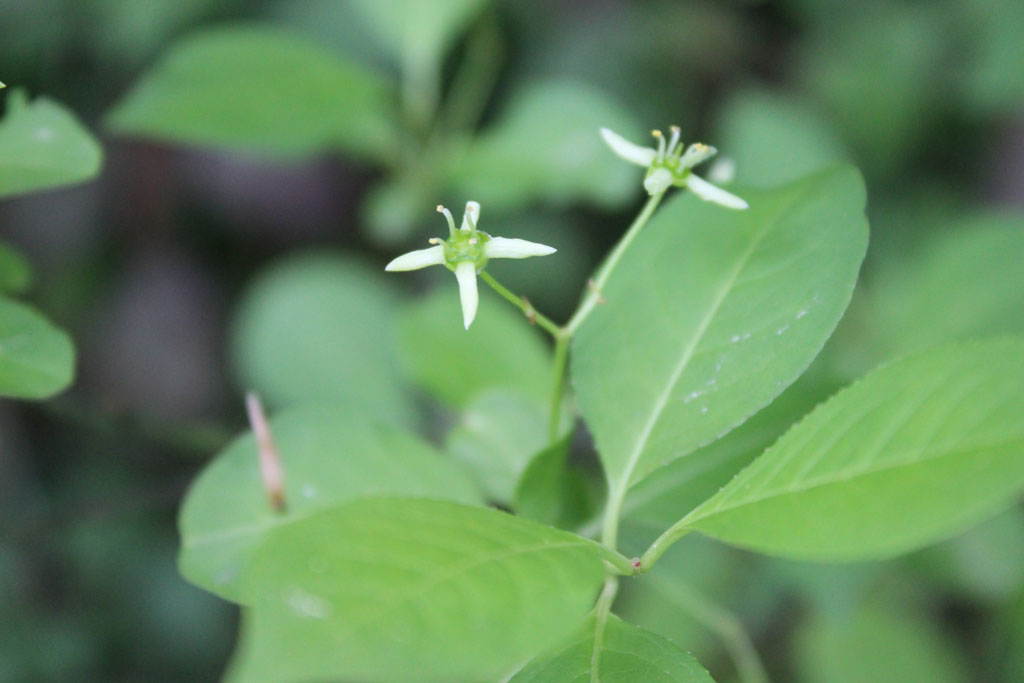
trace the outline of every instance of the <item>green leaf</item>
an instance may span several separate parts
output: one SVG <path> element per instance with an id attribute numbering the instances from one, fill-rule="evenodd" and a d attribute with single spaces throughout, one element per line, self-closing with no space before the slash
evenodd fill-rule
<path id="1" fill-rule="evenodd" d="M 966 91 L 963 104 L 988 116 L 1017 111 L 1024 102 L 1024 85 L 1018 75 L 1024 70 L 1024 55 L 1021 50 L 1019 39 L 1024 31 L 1024 10 L 1016 0 L 985 0 L 966 6 L 951 5 L 950 9 L 957 11 L 956 24 L 962 31 L 960 38 L 967 42 L 957 62 L 962 68 L 962 75 Z"/>
<path id="2" fill-rule="evenodd" d="M 30 307 L 0 296 L 0 396 L 31 399 L 42 399 L 52 396 L 65 388 L 71 383 L 74 374 L 75 356 L 73 345 L 67 334 L 58 328 Z"/>
<path id="3" fill-rule="evenodd" d="M 353 499 L 384 495 L 422 496 L 471 503 L 482 502 L 478 492 L 456 466 L 418 438 L 392 427 L 379 425 L 337 406 L 310 406 L 290 411 L 270 421 L 284 473 L 285 512 L 279 513 L 270 509 L 261 478 L 255 440 L 251 434 L 243 435 L 214 459 L 192 486 L 182 506 L 180 518 L 182 545 L 179 563 L 182 573 L 191 581 L 230 600 L 247 602 L 238 580 L 259 544 L 275 529 L 290 526 L 330 506 Z"/>
<path id="4" fill-rule="evenodd" d="M 752 207 L 745 212 L 730 211 L 687 195 L 673 199 L 644 230 L 623 257 L 605 289 L 606 305 L 598 306 L 574 337 L 571 371 L 582 414 L 592 430 L 611 488 L 624 490 L 662 466 L 723 435 L 773 399 L 805 370 L 835 327 L 850 297 L 867 241 L 863 184 L 857 171 L 842 166 L 773 191 L 740 190 Z"/>
<path id="5" fill-rule="evenodd" d="M 898 681 L 902 683 L 964 683 L 971 679 L 947 638 L 926 620 L 912 618 L 876 608 L 863 609 L 846 622 L 814 618 L 805 621 L 797 632 L 794 646 L 798 680 L 802 683 L 862 683 L 868 681 Z"/>
<path id="6" fill-rule="evenodd" d="M 894 171 L 921 141 L 948 100 L 944 85 L 949 83 L 949 75 L 943 62 L 946 49 L 944 23 L 948 21 L 948 13 L 938 2 L 899 7 L 891 3 L 877 3 L 873 10 L 849 15 L 839 31 L 834 27 L 821 31 L 805 43 L 796 68 L 804 89 L 826 108 L 828 117 L 856 150 L 858 159 L 879 173 Z"/>
<path id="7" fill-rule="evenodd" d="M 246 592 L 256 597 L 237 675 L 239 681 L 341 679 L 367 681 L 471 681 L 499 679 L 546 645 L 570 634 L 591 608 L 605 572 L 596 545 L 585 539 L 494 510 L 426 500 L 371 499 L 330 509 L 274 533 L 263 545 L 246 576 Z"/>
<path id="8" fill-rule="evenodd" d="M 95 176 L 99 171 L 102 159 L 102 151 L 97 142 L 69 111 L 47 98 L 38 98 L 29 103 L 23 91 L 16 91 L 8 96 L 6 113 L 0 124 L 0 198 L 85 181 Z"/>
<path id="9" fill-rule="evenodd" d="M 617 206 L 637 195 L 642 177 L 640 170 L 625 164 L 607 149 L 598 132 L 603 125 L 631 137 L 639 129 L 627 111 L 603 93 L 578 83 L 554 81 L 531 85 L 512 100 L 503 118 L 491 129 L 485 130 L 451 166 L 452 180 L 459 196 L 472 196 L 489 210 L 513 206 L 537 199 L 563 204 L 576 199 L 584 199 L 606 207 Z"/>
<path id="10" fill-rule="evenodd" d="M 575 467 L 569 462 L 570 448 L 573 434 L 569 433 L 554 444 L 536 453 L 522 473 L 516 486 L 514 509 L 521 516 L 563 528 L 574 529 L 599 511 L 600 490 L 581 468 Z"/>
<path id="11" fill-rule="evenodd" d="M 729 99 L 719 117 L 716 145 L 736 163 L 736 182 L 740 184 L 767 187 L 788 183 L 841 161 L 847 156 L 835 135 L 820 116 L 798 100 L 756 88 L 747 88 L 736 93 Z"/>
<path id="12" fill-rule="evenodd" d="M 456 283 L 452 280 L 433 293 L 408 305 L 399 315 L 399 346 L 403 368 L 421 388 L 452 407 L 467 407 L 472 399 L 487 388 L 504 387 L 520 391 L 539 400 L 547 400 L 551 383 L 549 354 L 538 331 L 530 328 L 522 314 L 488 292 L 482 291 L 477 317 L 468 332 L 462 325 Z"/>
<path id="13" fill-rule="evenodd" d="M 373 269 L 350 256 L 325 252 L 307 252 L 286 257 L 261 274 L 247 289 L 234 320 L 231 338 L 232 359 L 243 388 L 256 390 L 273 404 L 308 402 L 340 402 L 378 418 L 407 424 L 413 421 L 414 408 L 396 364 L 395 313 L 397 306 L 392 285 L 381 270 Z"/>
<path id="14" fill-rule="evenodd" d="M 687 457 L 681 458 L 656 471 L 628 491 L 623 508 L 623 516 L 659 531 L 672 525 L 723 487 L 737 473 L 757 457 L 820 401 L 834 391 L 834 386 L 823 393 L 817 382 L 809 381 L 808 372 L 769 405 L 727 435 L 699 449 Z"/>
<path id="15" fill-rule="evenodd" d="M 32 279 L 31 267 L 21 254 L 0 242 L 0 293 L 20 293 L 27 289 Z"/>
<path id="16" fill-rule="evenodd" d="M 925 549 L 906 558 L 906 563 L 917 578 L 931 581 L 946 594 L 953 593 L 978 602 L 998 603 L 1018 593 L 1024 586 L 1024 509 L 1012 508 L 961 535 L 946 542 Z"/>
<path id="17" fill-rule="evenodd" d="M 547 438 L 547 420 L 546 407 L 542 402 L 518 392 L 501 389 L 492 389 L 479 394 L 461 415 L 459 424 L 449 433 L 444 449 L 467 467 L 490 500 L 506 505 L 511 504 L 517 481 L 532 457 L 545 446 Z"/>
<path id="18" fill-rule="evenodd" d="M 377 157 L 391 154 L 393 129 L 389 88 L 378 77 L 311 41 L 275 27 L 253 25 L 211 29 L 189 36 L 178 43 L 108 116 L 107 123 L 114 132 L 180 143 L 244 150 L 277 157 L 303 158 L 334 149 Z"/>
<path id="19" fill-rule="evenodd" d="M 1024 340 L 1011 338 L 939 347 L 882 367 L 817 408 L 718 493 L 684 518 L 679 525 L 734 544 L 768 553 L 803 559 L 847 561 L 888 557 L 950 536 L 1010 505 L 1024 485 L 1024 391 Z"/>
<path id="20" fill-rule="evenodd" d="M 857 295 L 849 313 L 858 315 L 845 322 L 836 338 L 837 363 L 849 377 L 858 376 L 883 361 L 940 343 L 1010 333 L 1024 333 L 1024 270 L 1018 266 L 1024 261 L 1024 218 L 1010 214 L 979 214 L 955 220 L 915 248 L 912 257 L 892 258 L 881 263 L 866 275 L 866 286 Z"/>
<path id="21" fill-rule="evenodd" d="M 531 662 L 511 679 L 510 683 L 545 683 L 554 681 L 579 683 L 596 680 L 605 683 L 713 683 L 712 679 L 695 658 L 669 640 L 623 621 L 613 615 L 608 615 L 598 656 L 597 679 L 593 673 L 595 621 L 591 616 L 570 643 L 556 652 L 544 655 Z"/>

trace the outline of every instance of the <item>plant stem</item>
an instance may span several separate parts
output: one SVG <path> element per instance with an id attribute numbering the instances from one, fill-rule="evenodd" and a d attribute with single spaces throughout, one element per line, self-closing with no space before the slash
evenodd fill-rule
<path id="1" fill-rule="evenodd" d="M 561 328 L 548 318 L 537 311 L 527 299 L 519 297 L 495 280 L 485 269 L 479 273 L 481 279 L 500 295 L 521 310 L 531 323 L 535 323 L 550 334 L 557 340 L 563 334 Z"/>
<path id="2" fill-rule="evenodd" d="M 567 336 L 571 337 L 592 311 L 596 305 L 602 301 L 601 293 L 612 272 L 629 246 L 650 219 L 663 197 L 664 192 L 650 196 L 639 214 L 625 234 L 616 245 L 600 268 L 580 306 L 569 321 L 563 328 Z"/>
<path id="3" fill-rule="evenodd" d="M 661 589 L 663 593 L 698 622 L 721 639 L 723 645 L 733 662 L 742 683 L 768 683 L 769 680 L 764 666 L 750 638 L 739 619 L 727 610 L 708 599 L 684 583 L 677 581 L 669 581 L 661 576 L 655 575 L 651 577 Z"/>
<path id="4" fill-rule="evenodd" d="M 648 571 L 658 559 L 674 543 L 690 532 L 690 529 L 681 523 L 687 520 L 684 518 L 662 533 L 650 546 L 644 553 L 641 560 L 642 571 Z"/>
<path id="5" fill-rule="evenodd" d="M 618 579 L 614 575 L 606 578 L 604 586 L 595 607 L 595 628 L 590 670 L 590 683 L 600 683 L 600 662 L 605 629 L 610 610 L 618 589 Z"/>
<path id="6" fill-rule="evenodd" d="M 469 133 L 477 124 L 495 84 L 505 57 L 505 46 L 494 12 L 488 14 L 470 34 L 466 48 L 466 55 L 461 61 L 455 74 L 442 112 L 441 121 L 445 126 L 447 135 Z"/>
<path id="7" fill-rule="evenodd" d="M 564 334 L 560 334 L 556 337 L 553 364 L 553 383 L 549 414 L 549 445 L 555 443 L 560 436 L 561 410 L 563 402 L 563 389 L 570 338 Z"/>

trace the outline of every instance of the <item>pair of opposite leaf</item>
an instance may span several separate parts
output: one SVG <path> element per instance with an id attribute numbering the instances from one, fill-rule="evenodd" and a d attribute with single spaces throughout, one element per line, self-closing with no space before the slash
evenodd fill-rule
<path id="1" fill-rule="evenodd" d="M 446 217 L 449 228 L 449 239 L 431 238 L 431 247 L 406 253 L 392 260 L 386 267 L 386 271 L 410 271 L 433 265 L 443 265 L 454 273 L 458 282 L 464 325 L 467 330 L 475 318 L 478 305 L 477 275 L 491 258 L 522 258 L 553 254 L 557 249 L 546 245 L 515 238 L 494 237 L 478 229 L 480 206 L 476 201 L 468 201 L 460 228 L 456 229 L 452 213 L 441 205 L 436 209 Z M 615 154 L 627 161 L 646 168 L 644 187 L 651 196 L 662 194 L 672 186 L 688 188 L 701 199 L 739 210 L 748 208 L 745 201 L 693 174 L 692 168 L 715 155 L 717 149 L 701 143 L 691 144 L 687 149 L 679 139 L 681 130 L 673 125 L 669 142 L 657 129 L 652 133 L 658 142 L 657 148 L 647 148 L 632 143 L 605 127 L 600 130 L 602 137 Z"/>

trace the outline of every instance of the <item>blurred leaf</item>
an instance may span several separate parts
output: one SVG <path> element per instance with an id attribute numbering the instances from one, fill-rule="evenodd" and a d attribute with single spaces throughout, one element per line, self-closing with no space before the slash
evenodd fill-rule
<path id="1" fill-rule="evenodd" d="M 328 507 L 354 499 L 383 495 L 423 496 L 469 503 L 481 502 L 479 492 L 458 468 L 427 444 L 395 428 L 378 425 L 338 407 L 312 406 L 290 411 L 270 421 L 284 474 L 286 508 L 282 514 L 274 511 L 268 503 L 260 472 L 255 438 L 249 433 L 239 438 L 210 463 L 191 488 L 181 508 L 180 526 L 182 541 L 179 567 L 187 579 L 229 600 L 251 602 L 252 594 L 244 594 L 238 579 L 261 542 L 276 529 L 294 524 Z"/>
<path id="2" fill-rule="evenodd" d="M 939 3 L 875 3 L 869 11 L 848 13 L 842 25 L 833 24 L 808 42 L 802 58 L 801 70 L 807 86 L 827 108 L 836 130 L 843 132 L 858 160 L 881 172 L 889 172 L 898 166 L 927 130 L 934 112 L 940 109 L 939 93 L 945 92 L 946 77 L 942 61 L 945 47 L 944 12 Z"/>
<path id="3" fill-rule="evenodd" d="M 1024 333 L 1024 256 L 1024 219 L 1014 215 L 982 214 L 957 220 L 944 232 L 932 237 L 915 249 L 911 258 L 889 259 L 871 272 L 856 310 L 861 328 L 837 338 L 839 359 L 846 373 L 859 373 L 884 360 L 944 342 L 1005 333 Z"/>
<path id="4" fill-rule="evenodd" d="M 97 142 L 69 111 L 47 98 L 38 98 L 29 103 L 23 91 L 15 91 L 7 97 L 7 108 L 3 119 L 0 123 L 0 198 L 85 181 L 95 176 L 99 171 L 102 160 L 102 151 Z"/>
<path id="5" fill-rule="evenodd" d="M 1008 599 L 1024 588 L 1024 513 L 1017 507 L 991 519 L 962 535 L 943 543 L 923 550 L 907 558 L 906 563 L 917 577 L 926 578 L 938 583 L 942 589 L 978 600 L 991 602 Z"/>
<path id="6" fill-rule="evenodd" d="M 574 200 L 586 200 L 604 207 L 615 207 L 638 195 L 642 179 L 642 171 L 624 163 L 608 150 L 597 132 L 601 126 L 609 127 L 624 135 L 631 136 L 639 129 L 628 112 L 602 92 L 572 81 L 551 81 L 531 84 L 512 98 L 502 118 L 470 144 L 461 157 L 451 162 L 452 180 L 459 195 L 473 198 L 489 209 L 507 208 L 537 200 L 566 204 Z"/>
<path id="7" fill-rule="evenodd" d="M 573 529 L 598 512 L 598 494 L 585 472 L 580 468 L 572 466 L 569 462 L 572 434 L 570 433 L 554 444 L 535 454 L 523 471 L 516 486 L 514 510 L 521 516 L 563 528 Z"/>
<path id="8" fill-rule="evenodd" d="M 768 187 L 788 183 L 837 162 L 843 161 L 846 156 L 835 134 L 823 120 L 805 104 L 793 98 L 752 87 L 737 92 L 730 97 L 719 114 L 715 143 L 725 156 L 736 162 L 736 182 L 745 185 Z"/>
<path id="9" fill-rule="evenodd" d="M 383 2 L 376 0 L 353 0 L 354 7 L 370 29 L 394 55 L 399 63 L 404 65 L 419 60 L 438 63 L 447 48 L 475 15 L 487 4 L 487 0 L 390 0 Z"/>
<path id="10" fill-rule="evenodd" d="M 998 679 L 1005 683 L 1014 683 L 1019 677 L 1020 672 L 1024 670 L 1024 590 L 1019 595 L 1015 603 L 1010 605 L 1003 617 L 1007 631 L 1004 644 L 1002 643 L 999 671 L 1002 676 Z"/>
<path id="11" fill-rule="evenodd" d="M 274 533 L 263 545 L 246 578 L 246 592 L 257 597 L 244 636 L 235 681 L 308 680 L 465 681 L 499 679 L 540 649 L 570 633 L 589 612 L 605 571 L 596 545 L 582 538 L 494 510 L 426 500 L 372 499 L 332 508 Z"/>
<path id="12" fill-rule="evenodd" d="M 205 30 L 180 41 L 108 116 L 107 123 L 116 133 L 155 138 L 171 142 L 245 150 L 284 158 L 303 158 L 335 149 L 377 158 L 392 153 L 393 119 L 388 85 L 373 74 L 318 45 L 288 31 L 270 26 L 232 26 Z"/>
<path id="13" fill-rule="evenodd" d="M 0 242 L 0 293 L 20 293 L 27 289 L 32 279 L 31 267 L 21 254 L 4 244 Z"/>
<path id="14" fill-rule="evenodd" d="M 408 305 L 399 315 L 399 349 L 403 367 L 421 388 L 452 407 L 465 407 L 483 390 L 496 387 L 511 388 L 542 401 L 549 399 L 551 378 L 549 355 L 538 331 L 531 329 L 523 315 L 504 301 L 482 290 L 478 315 L 468 332 L 462 325 L 456 283 L 452 280 L 430 294 Z"/>
<path id="15" fill-rule="evenodd" d="M 510 259 L 495 259 L 488 262 L 487 269 L 497 280 L 517 294 L 527 297 L 534 306 L 554 320 L 568 319 L 574 310 L 581 290 L 589 277 L 596 261 L 602 256 L 591 223 L 577 212 L 547 210 L 536 208 L 488 217 L 480 228 L 493 235 L 526 239 L 555 247 L 559 251 L 550 257 L 518 260 Z"/>
<path id="16" fill-rule="evenodd" d="M 428 221 L 436 221 L 433 210 L 437 204 L 435 182 L 431 168 L 426 178 L 417 168 L 398 174 L 380 182 L 370 188 L 361 208 L 361 217 L 375 243 L 391 247 L 398 245 L 407 240 L 415 229 Z"/>
<path id="17" fill-rule="evenodd" d="M 383 273 L 352 257 L 330 252 L 307 252 L 286 257 L 259 275 L 246 291 L 236 314 L 232 331 L 232 358 L 242 387 L 256 390 L 274 405 L 317 401 L 338 402 L 378 418 L 407 424 L 413 421 L 414 408 L 396 364 L 395 317 L 396 305 L 392 284 Z"/>
<path id="18" fill-rule="evenodd" d="M 1010 505 L 1024 487 L 1024 420 L 1024 340 L 1012 338 L 942 346 L 878 369 L 817 408 L 725 487 L 678 524 L 736 545 L 791 558 L 840 561 L 881 558 L 919 547 L 956 533 Z"/>
<path id="19" fill-rule="evenodd" d="M 66 334 L 30 307 L 0 296 L 0 396 L 31 399 L 41 399 L 50 397 L 67 387 L 73 379 L 75 362 L 75 352 L 71 341 Z"/>
<path id="20" fill-rule="evenodd" d="M 569 644 L 554 652 L 540 656 L 531 662 L 511 679 L 510 683 L 544 683 L 556 681 L 572 681 L 599 680 L 603 683 L 634 683 L 641 680 L 647 683 L 713 683 L 712 679 L 696 659 L 669 640 L 628 623 L 610 614 L 605 625 L 600 648 L 595 653 L 595 619 L 590 617 Z M 593 664 L 597 661 L 598 679 L 594 678 Z"/>
<path id="21" fill-rule="evenodd" d="M 444 448 L 454 459 L 463 463 L 472 474 L 490 500 L 505 505 L 511 505 L 517 482 L 529 460 L 546 445 L 548 423 L 546 407 L 542 402 L 519 392 L 502 389 L 491 389 L 478 394 L 461 415 L 459 424 L 449 434 Z"/>
<path id="22" fill-rule="evenodd" d="M 1019 111 L 1024 101 L 1024 52 L 1021 48 L 1021 37 L 1024 33 L 1024 8 L 1018 0 L 976 0 L 966 6 L 951 2 L 950 9 L 957 12 L 957 22 L 967 46 L 959 56 L 963 61 L 963 72 L 966 88 L 965 104 L 987 113 L 1001 113 L 1012 114 Z"/>
<path id="23" fill-rule="evenodd" d="M 656 568 L 636 581 L 622 581 L 620 595 L 615 604 L 616 611 L 623 619 L 678 643 L 685 644 L 687 650 L 709 665 L 721 657 L 722 634 L 709 631 L 706 615 L 700 611 L 709 600 L 702 596 L 724 596 L 732 603 L 744 600 L 743 587 L 748 584 L 758 584 L 762 579 L 756 575 L 752 578 L 745 563 L 737 561 L 736 553 L 732 549 L 700 536 L 691 536 L 682 540 L 659 560 Z M 645 539 L 643 543 L 632 547 L 626 546 L 627 556 L 641 554 L 650 541 Z M 634 535 L 628 522 L 622 528 L 623 544 L 628 544 Z"/>
<path id="24" fill-rule="evenodd" d="M 803 683 L 863 683 L 879 681 L 898 681 L 902 683 L 965 683 L 969 680 L 964 665 L 947 639 L 928 620 L 912 618 L 876 608 L 862 610 L 847 622 L 812 618 L 804 622 L 796 633 L 794 647 L 798 680 Z"/>
<path id="25" fill-rule="evenodd" d="M 597 307 L 573 339 L 572 375 L 581 411 L 591 429 L 612 489 L 625 490 L 655 470 L 728 432 L 767 404 L 804 371 L 830 335 L 849 300 L 866 246 L 867 228 L 863 215 L 864 189 L 858 172 L 843 166 L 773 191 L 741 191 L 752 207 L 745 212 L 729 211 L 688 194 L 671 200 L 637 238 L 605 288 L 606 305 Z"/>

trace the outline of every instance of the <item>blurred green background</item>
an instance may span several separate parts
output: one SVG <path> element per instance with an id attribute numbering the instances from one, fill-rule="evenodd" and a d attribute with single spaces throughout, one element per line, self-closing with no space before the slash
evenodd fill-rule
<path id="1" fill-rule="evenodd" d="M 240 394 L 255 385 L 275 407 L 309 397 L 376 405 L 442 441 L 449 427 L 484 409 L 454 389 L 441 406 L 408 396 L 409 369 L 442 356 L 409 347 L 409 306 L 415 291 L 441 288 L 449 299 L 428 304 L 457 324 L 454 282 L 443 272 L 387 279 L 379 272 L 391 257 L 445 231 L 434 204 L 481 200 L 483 229 L 558 246 L 558 264 L 537 260 L 495 275 L 559 320 L 572 310 L 590 269 L 626 226 L 641 201 L 640 176 L 600 147 L 595 126 L 608 125 L 642 143 L 646 129 L 679 124 L 686 140 L 706 140 L 736 162 L 736 183 L 772 186 L 841 159 L 853 160 L 866 175 L 873 242 L 848 316 L 808 376 L 786 394 L 802 410 L 880 362 L 909 350 L 952 339 L 1024 331 L 1024 6 L 1019 0 L 697 2 L 664 0 L 494 0 L 423 3 L 445 19 L 401 32 L 360 3 L 319 0 L 0 0 L 0 80 L 68 105 L 101 138 L 107 158 L 99 181 L 0 203 L 0 237 L 26 254 L 37 272 L 29 299 L 73 334 L 80 358 L 73 389 L 47 403 L 0 402 L 0 681 L 216 680 L 231 652 L 237 615 L 232 607 L 182 581 L 175 570 L 177 505 L 196 471 L 244 425 Z M 1013 683 L 1024 680 L 1024 512 L 1019 506 L 956 539 L 886 564 L 827 566 L 769 560 L 693 537 L 667 555 L 659 579 L 624 595 L 623 615 L 690 648 L 720 682 L 737 679 L 727 651 L 742 641 L 722 604 L 741 618 L 776 681 L 974 681 Z M 240 21 L 280 28 L 370 75 L 382 93 L 365 134 L 323 145 L 305 125 L 314 116 L 355 116 L 357 94 L 340 90 L 316 106 L 276 96 L 258 73 L 240 75 L 236 95 L 272 111 L 295 135 L 205 146 L 136 123 L 130 92 L 184 36 Z M 770 440 L 799 414 L 781 406 L 752 426 L 751 441 Z M 635 514 L 632 537 L 639 546 L 660 518 L 656 505 Z M 293 340 L 308 341 L 300 358 L 284 367 L 276 359 Z M 307 301 L 310 316 L 295 312 L 294 301 Z M 383 13 L 410 7 L 382 1 Z"/>

